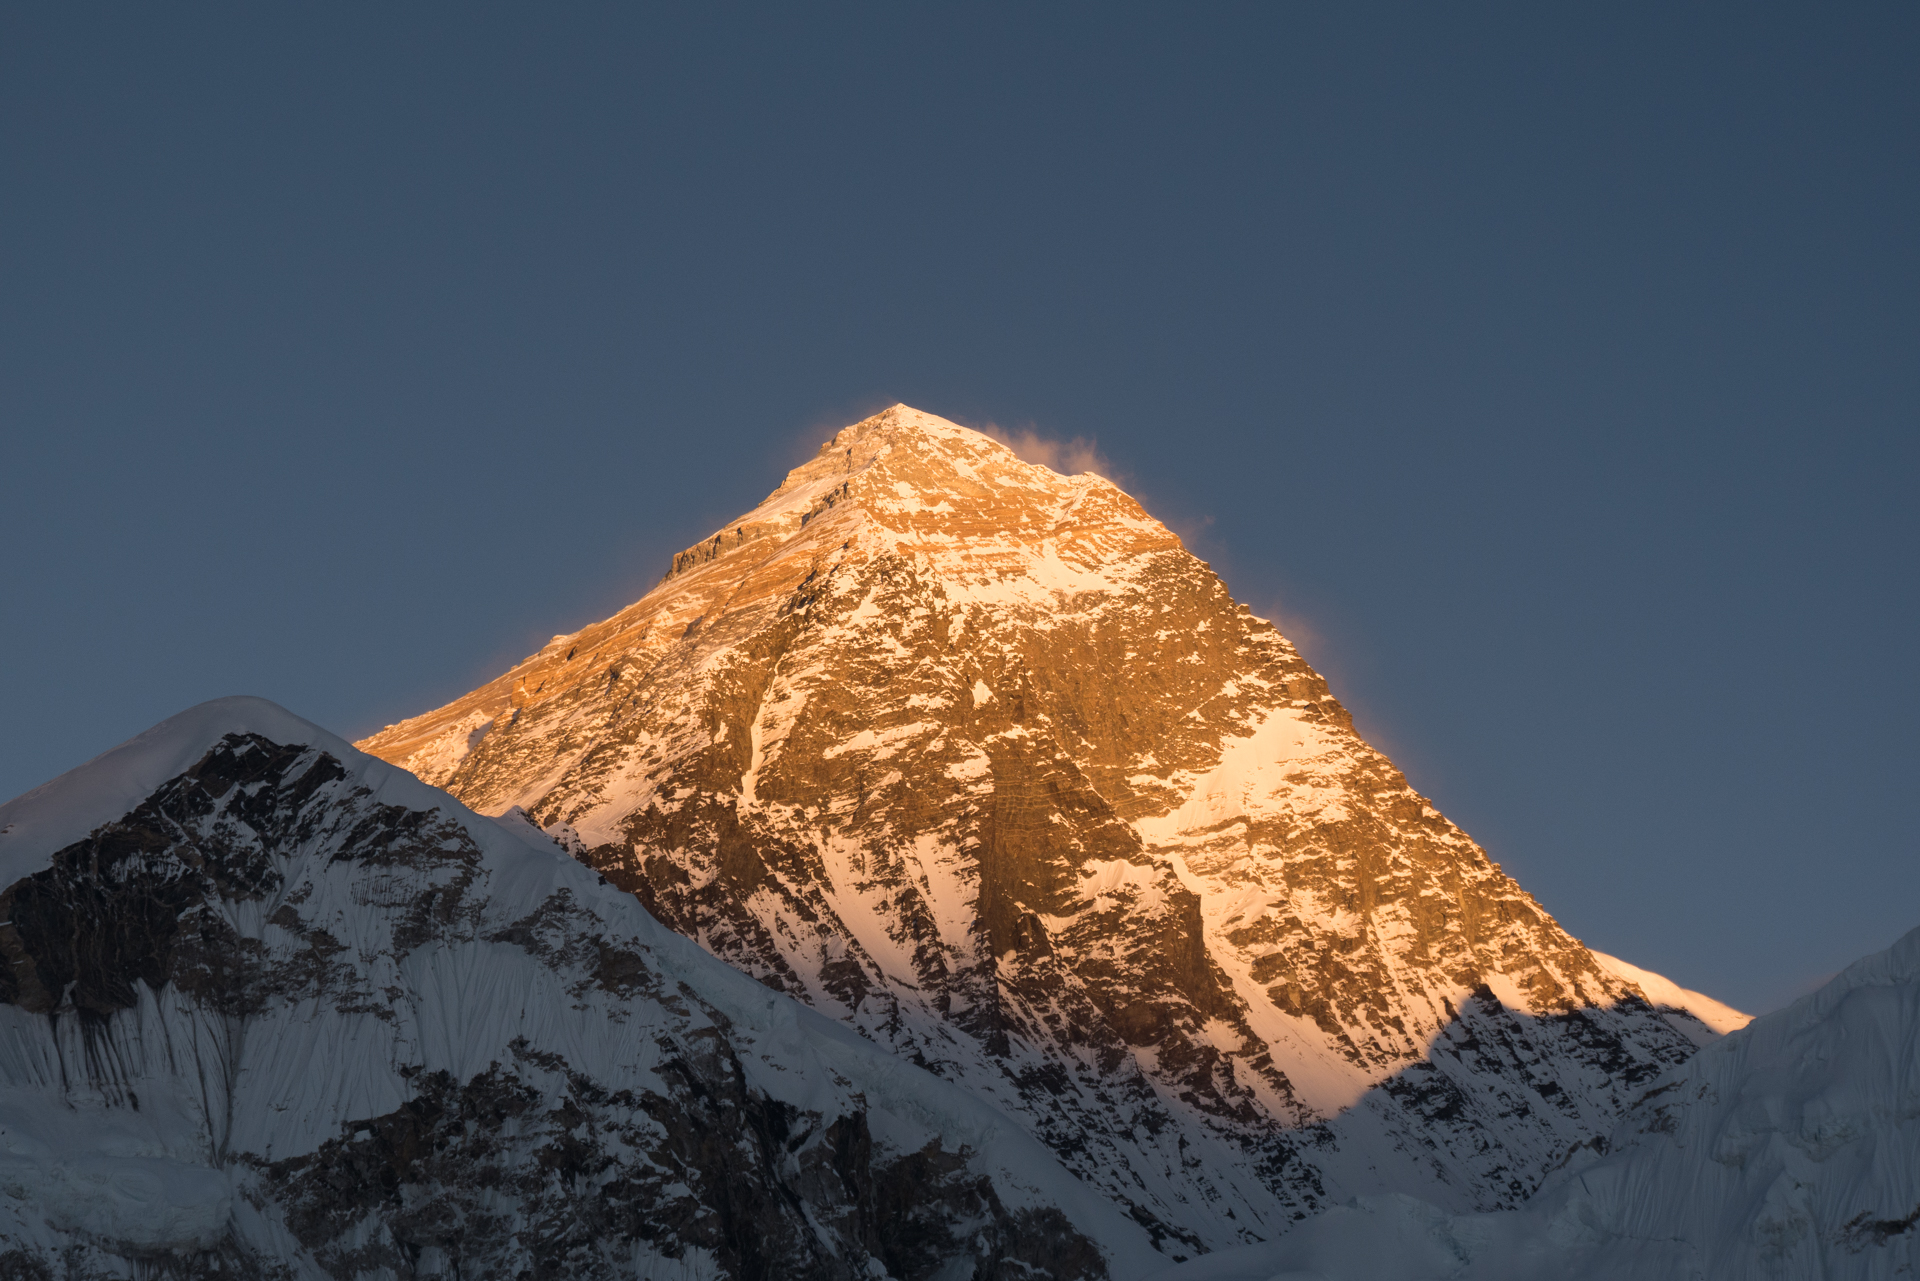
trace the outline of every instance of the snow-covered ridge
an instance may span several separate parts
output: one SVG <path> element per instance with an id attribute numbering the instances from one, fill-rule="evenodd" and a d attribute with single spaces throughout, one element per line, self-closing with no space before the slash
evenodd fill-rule
<path id="1" fill-rule="evenodd" d="M 512 1275 L 527 1267 L 581 1277 L 733 1277 L 754 1254 L 786 1275 L 918 1279 L 987 1259 L 1027 1261 L 1079 1277 L 1135 1275 L 1147 1253 L 1145 1233 L 1079 1184 L 1006 1115 L 716 961 L 526 825 L 492 820 L 262 699 L 226 699 L 194 708 L 0 809 L 6 837 L 0 942 L 11 964 L 0 980 L 0 1269 L 71 1265 L 125 1277 L 168 1258 L 187 1272 L 311 1278 L 388 1275 Z M 887 1207 L 867 1203 L 883 1183 L 905 1192 Z"/>
<path id="2" fill-rule="evenodd" d="M 1665 977 L 1596 950 L 1591 953 L 1602 966 L 1625 981 L 1633 984 L 1656 1006 L 1682 1011 L 1691 1015 L 1712 1032 L 1722 1036 L 1746 1026 L 1753 1017 L 1701 993 L 1682 988 Z"/>

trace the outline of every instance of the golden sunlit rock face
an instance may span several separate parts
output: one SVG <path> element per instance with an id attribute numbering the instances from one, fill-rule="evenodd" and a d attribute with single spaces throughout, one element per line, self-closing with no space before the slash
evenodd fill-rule
<path id="1" fill-rule="evenodd" d="M 1029 465 L 989 437 L 899 405 L 838 433 L 757 508 L 681 554 L 656 589 L 617 616 L 554 642 L 480 690 L 359 744 L 490 813 L 517 806 L 666 923 L 740 969 L 990 1099 L 1163 1240 L 1216 1247 L 1259 1236 L 1333 1197 L 1393 1187 L 1461 1208 L 1512 1205 L 1572 1148 L 1606 1131 L 1639 1085 L 1713 1034 L 1600 965 L 1354 732 L 1349 716 L 1283 635 L 1236 603 L 1210 569 L 1110 481 Z"/>

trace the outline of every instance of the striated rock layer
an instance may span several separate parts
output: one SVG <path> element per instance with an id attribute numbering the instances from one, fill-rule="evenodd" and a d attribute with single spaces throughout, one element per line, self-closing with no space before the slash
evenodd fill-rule
<path id="1" fill-rule="evenodd" d="M 840 432 L 756 509 L 679 555 L 661 585 L 617 616 L 555 641 L 489 685 L 360 744 L 490 813 L 518 807 L 671 927 L 768 986 L 793 995 L 1016 1116 L 1081 1178 L 1128 1210 L 1172 1257 L 1271 1236 L 1291 1219 L 1356 1193 L 1400 1189 L 1461 1211 L 1514 1205 L 1577 1146 L 1607 1132 L 1643 1083 L 1740 1019 L 1696 1001 L 1713 1027 L 1584 949 L 1354 732 L 1350 717 L 1294 648 L 1125 493 L 1097 475 L 1058 476 L 983 435 L 899 405 Z"/>

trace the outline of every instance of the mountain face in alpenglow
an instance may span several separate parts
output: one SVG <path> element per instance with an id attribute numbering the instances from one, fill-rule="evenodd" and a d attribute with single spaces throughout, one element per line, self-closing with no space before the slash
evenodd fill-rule
<path id="1" fill-rule="evenodd" d="M 705 955 L 522 821 L 495 822 L 261 699 L 225 699 L 193 709 L 0 810 L 0 1278 L 232 1277 L 297 1281 L 437 1277 L 660 1281 L 1132 1277 L 1154 1258 L 1145 1230 L 1094 1195 L 995 1109 Z"/>
<path id="2" fill-rule="evenodd" d="M 898 405 L 840 432 L 759 506 L 680 555 L 655 590 L 615 617 L 553 642 L 486 687 L 360 744 L 489 813 L 520 810 L 669 926 L 728 963 L 1011 1114 L 1080 1178 L 1142 1225 L 1171 1259 L 1271 1237 L 1295 1219 L 1359 1194 L 1405 1192 L 1457 1211 L 1516 1205 L 1576 1149 L 1607 1133 L 1648 1082 L 1744 1018 L 1580 945 L 1355 733 L 1349 716 L 1286 638 L 1235 601 L 1208 567 L 1110 481 L 1030 465 L 987 436 Z"/>

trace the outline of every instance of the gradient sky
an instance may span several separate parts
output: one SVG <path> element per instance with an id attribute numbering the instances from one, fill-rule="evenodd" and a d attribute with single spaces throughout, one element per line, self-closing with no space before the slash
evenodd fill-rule
<path id="1" fill-rule="evenodd" d="M 203 698 L 257 692 L 352 737 L 441 703 L 648 589 L 676 551 L 755 503 L 832 430 L 898 399 L 967 424 L 1094 441 L 1115 476 L 1303 647 L 1375 742 L 1583 941 L 1749 1009 L 1768 1009 L 1919 923 L 1916 482 L 1920 469 L 1920 6 L 1175 6 L 846 7 L 5 5 L 0 39 L 0 797 L 19 793 Z"/>

